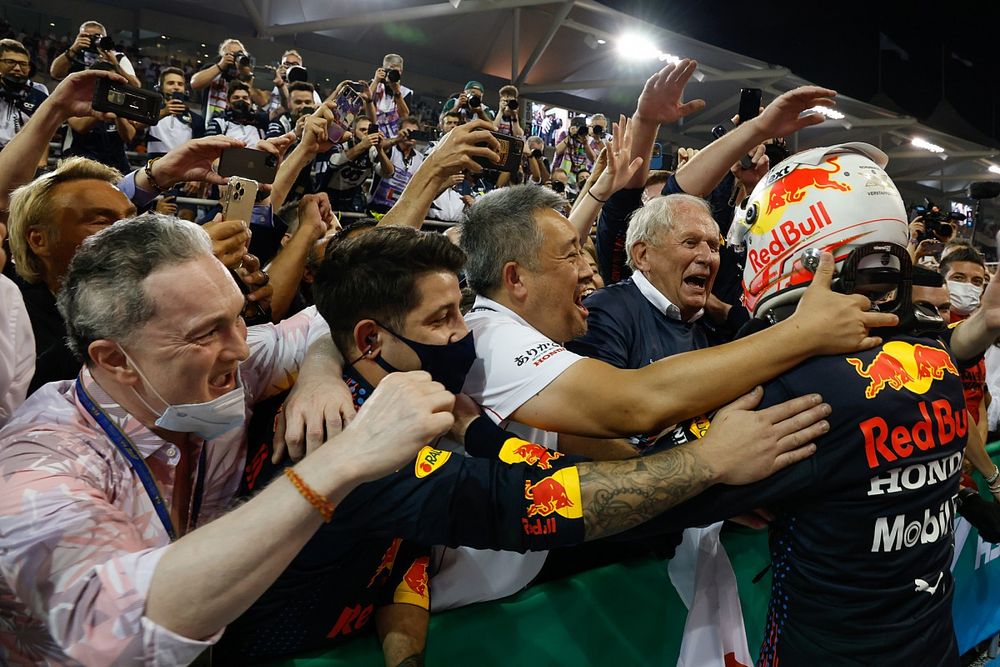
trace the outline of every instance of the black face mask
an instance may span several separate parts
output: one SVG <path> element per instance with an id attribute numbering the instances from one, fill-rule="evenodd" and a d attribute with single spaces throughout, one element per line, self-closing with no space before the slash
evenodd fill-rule
<path id="1" fill-rule="evenodd" d="M 11 92 L 19 92 L 27 88 L 27 78 L 25 77 L 9 73 L 2 76 L 2 85 Z"/>
<path id="2" fill-rule="evenodd" d="M 429 373 L 434 380 L 443 384 L 446 390 L 454 394 L 460 393 L 468 373 L 476 358 L 476 353 L 473 335 L 471 331 L 460 340 L 442 345 L 430 345 L 411 340 L 380 324 L 380 326 L 412 349 L 420 361 L 421 369 Z M 399 371 L 380 355 L 373 360 L 388 373 Z"/>

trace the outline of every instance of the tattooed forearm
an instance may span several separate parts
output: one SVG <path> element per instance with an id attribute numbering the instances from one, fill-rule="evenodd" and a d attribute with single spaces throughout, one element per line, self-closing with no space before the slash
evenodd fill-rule
<path id="1" fill-rule="evenodd" d="M 586 540 L 592 540 L 621 532 L 645 522 L 677 504 L 698 494 L 712 484 L 712 469 L 691 451 L 690 446 L 684 446 L 643 458 L 612 462 L 591 462 L 578 465 Z"/>

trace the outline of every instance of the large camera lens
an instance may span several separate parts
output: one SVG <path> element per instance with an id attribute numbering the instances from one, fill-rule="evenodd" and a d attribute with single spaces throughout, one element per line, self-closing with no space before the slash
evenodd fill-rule
<path id="1" fill-rule="evenodd" d="M 308 81 L 308 73 L 305 67 L 297 65 L 294 65 L 287 68 L 286 73 L 286 80 L 290 83 Z"/>
<path id="2" fill-rule="evenodd" d="M 247 67 L 251 64 L 249 55 L 245 53 L 241 52 L 237 54 L 236 61 L 240 67 Z"/>
<path id="3" fill-rule="evenodd" d="M 531 151 L 531 156 L 535 158 L 536 159 L 540 159 L 542 156 L 542 150 L 536 148 Z"/>
<path id="4" fill-rule="evenodd" d="M 401 79 L 401 75 L 399 71 L 395 69 L 389 69 L 386 73 L 386 79 L 393 83 L 398 83 Z"/>
<path id="5" fill-rule="evenodd" d="M 108 51 L 115 50 L 115 44 L 113 38 L 109 36 L 102 36 L 98 41 L 98 46 L 102 49 Z"/>
<path id="6" fill-rule="evenodd" d="M 516 110 L 519 108 L 519 104 L 517 100 L 515 99 L 508 100 L 507 107 L 510 110 Z"/>
<path id="7" fill-rule="evenodd" d="M 603 136 L 605 130 L 603 126 L 598 125 L 594 125 L 592 128 L 593 133 L 595 137 L 599 137 Z"/>
<path id="8" fill-rule="evenodd" d="M 473 94 L 468 96 L 468 104 L 470 108 L 479 108 L 482 103 L 482 97 L 477 94 Z"/>

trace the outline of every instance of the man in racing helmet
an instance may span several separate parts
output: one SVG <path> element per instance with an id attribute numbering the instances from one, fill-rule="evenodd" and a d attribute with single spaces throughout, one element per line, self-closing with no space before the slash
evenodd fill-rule
<path id="1" fill-rule="evenodd" d="M 744 276 L 745 303 L 761 326 L 786 318 L 809 283 L 831 280 L 830 262 L 836 262 L 834 289 L 869 296 L 873 309 L 899 314 L 901 325 L 881 332 L 885 343 L 863 353 L 812 358 L 764 386 L 767 405 L 822 388 L 832 406 L 829 431 L 817 441 L 817 455 L 754 485 L 716 488 L 672 510 L 669 517 L 680 525 L 697 525 L 762 506 L 776 515 L 769 533 L 773 576 L 770 606 L 758 665 L 958 665 L 958 652 L 951 618 L 953 524 L 967 423 L 958 363 L 938 339 L 920 335 L 927 319 L 915 317 L 910 299 L 911 264 L 908 254 L 906 212 L 901 197 L 884 169 L 888 159 L 880 150 L 865 144 L 847 144 L 802 152 L 776 165 L 756 187 L 730 240 L 744 244 L 747 254 Z M 1000 330 L 1000 288 L 984 296 L 984 315 L 961 325 L 952 336 L 952 349 L 960 360 L 976 356 Z"/>

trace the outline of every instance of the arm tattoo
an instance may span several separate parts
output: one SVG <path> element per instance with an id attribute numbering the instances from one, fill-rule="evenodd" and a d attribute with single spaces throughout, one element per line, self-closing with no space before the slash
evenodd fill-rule
<path id="1" fill-rule="evenodd" d="M 577 464 L 582 496 L 585 539 L 590 540 L 618 533 L 643 523 L 670 508 L 700 493 L 712 483 L 711 467 L 694 455 L 686 445 L 647 457 L 613 462 L 592 462 Z"/>
<path id="2" fill-rule="evenodd" d="M 406 658 L 397 664 L 397 667 L 423 667 L 424 665 L 423 653 L 417 653 Z"/>

